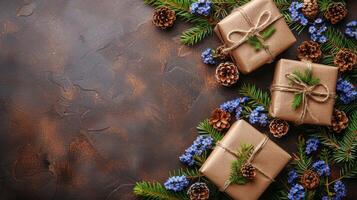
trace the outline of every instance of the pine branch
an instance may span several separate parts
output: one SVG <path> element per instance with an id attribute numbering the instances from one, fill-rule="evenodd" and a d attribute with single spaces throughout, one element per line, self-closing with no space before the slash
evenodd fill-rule
<path id="1" fill-rule="evenodd" d="M 345 178 L 356 178 L 357 176 L 357 162 L 350 162 L 352 163 L 348 163 L 343 166 L 340 170 L 340 177 Z"/>
<path id="2" fill-rule="evenodd" d="M 252 152 L 255 146 L 247 144 L 242 144 L 240 148 L 237 153 L 237 159 L 232 162 L 231 167 L 231 171 L 229 179 L 230 184 L 237 184 L 242 185 L 247 183 L 248 181 L 243 175 L 241 171 L 241 167 L 245 164 Z"/>
<path id="3" fill-rule="evenodd" d="M 249 98 L 249 102 L 253 104 L 258 105 L 264 106 L 266 110 L 268 110 L 270 103 L 270 97 L 269 93 L 257 88 L 254 84 L 249 84 L 244 83 L 239 91 L 241 95 L 246 96 Z"/>
<path id="4" fill-rule="evenodd" d="M 304 141 L 303 137 L 299 137 L 298 144 L 297 143 L 298 151 L 295 160 L 291 163 L 296 166 L 295 167 L 298 174 L 303 174 L 304 172 L 305 171 L 309 169 L 312 163 L 312 158 L 307 156 L 305 153 L 305 139 Z"/>
<path id="5" fill-rule="evenodd" d="M 181 36 L 181 41 L 182 43 L 190 46 L 195 44 L 201 41 L 206 37 L 212 34 L 213 30 L 212 25 L 206 22 L 204 23 L 196 24 L 195 26 L 183 32 Z"/>
<path id="6" fill-rule="evenodd" d="M 223 138 L 222 134 L 218 131 L 211 125 L 209 124 L 209 120 L 207 119 L 198 124 L 197 129 L 199 134 L 207 134 L 211 136 L 215 142 L 215 143 L 219 141 Z"/>
<path id="7" fill-rule="evenodd" d="M 340 148 L 339 142 L 338 141 L 334 134 L 329 133 L 325 127 L 321 127 L 315 126 L 314 127 L 310 126 L 311 127 L 303 127 L 302 130 L 303 130 L 307 133 L 319 139 L 322 144 L 330 148 L 331 149 L 336 150 Z"/>
<path id="8" fill-rule="evenodd" d="M 134 194 L 138 196 L 144 197 L 144 199 L 151 200 L 184 200 L 188 199 L 187 195 L 183 192 L 179 193 L 173 193 L 168 191 L 159 183 L 156 182 L 152 183 L 143 181 L 141 182 L 137 182 L 133 190 Z"/>
<path id="9" fill-rule="evenodd" d="M 183 176 L 183 175 L 187 177 L 189 179 L 195 179 L 200 177 L 200 173 L 197 168 L 192 169 L 186 168 L 180 168 L 180 169 L 172 171 L 173 172 L 169 172 L 169 176 L 171 177 L 172 176 Z"/>
<path id="10" fill-rule="evenodd" d="M 335 55 L 339 50 L 343 48 L 347 48 L 356 51 L 357 49 L 357 43 L 356 41 L 345 37 L 344 33 L 343 33 L 337 29 L 329 26 L 325 34 L 326 35 L 328 39 L 326 43 L 323 43 L 321 48 L 324 53 L 328 55 L 329 54 Z"/>

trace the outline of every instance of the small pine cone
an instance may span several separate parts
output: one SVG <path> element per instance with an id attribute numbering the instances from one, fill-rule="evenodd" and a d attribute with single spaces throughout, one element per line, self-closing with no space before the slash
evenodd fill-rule
<path id="1" fill-rule="evenodd" d="M 209 189 L 206 183 L 201 182 L 197 182 L 193 184 L 192 184 L 188 190 L 187 193 L 190 199 L 191 200 L 208 200 L 209 198 Z"/>
<path id="2" fill-rule="evenodd" d="M 334 65 L 338 67 L 340 72 L 342 72 L 351 71 L 353 68 L 357 63 L 357 55 L 352 51 L 348 49 L 341 49 L 336 55 L 334 59 Z"/>
<path id="3" fill-rule="evenodd" d="M 226 60 L 229 58 L 229 54 L 230 53 L 226 52 L 223 51 L 225 47 L 226 46 L 222 45 L 218 47 L 217 47 L 215 52 L 217 57 L 222 60 Z"/>
<path id="4" fill-rule="evenodd" d="M 322 56 L 322 52 L 320 48 L 320 44 L 314 41 L 303 41 L 297 49 L 298 53 L 298 58 L 301 60 L 305 60 L 313 62 L 318 62 Z"/>
<path id="5" fill-rule="evenodd" d="M 303 187 L 310 190 L 315 188 L 318 187 L 320 181 L 319 179 L 319 175 L 315 172 L 311 170 L 306 170 L 301 177 L 301 180 L 300 180 Z"/>
<path id="6" fill-rule="evenodd" d="M 256 175 L 256 170 L 254 166 L 251 163 L 248 163 L 244 164 L 241 168 L 241 172 L 244 177 L 248 179 L 254 179 Z"/>
<path id="7" fill-rule="evenodd" d="M 221 131 L 230 127 L 230 123 L 229 122 L 231 117 L 230 113 L 226 112 L 225 111 L 218 108 L 216 108 L 212 113 L 210 118 L 209 121 L 209 122 L 216 130 Z"/>
<path id="8" fill-rule="evenodd" d="M 239 77 L 239 72 L 237 66 L 230 62 L 220 63 L 219 65 L 216 69 L 216 73 L 215 75 L 217 82 L 223 85 L 224 86 L 230 86 L 234 84 L 238 81 Z"/>
<path id="9" fill-rule="evenodd" d="M 270 132 L 274 137 L 280 138 L 285 135 L 286 135 L 289 130 L 289 124 L 284 120 L 279 119 L 275 118 L 277 119 L 272 120 L 269 126 Z"/>
<path id="10" fill-rule="evenodd" d="M 153 15 L 153 19 L 152 21 L 154 25 L 162 29 L 165 29 L 173 26 L 174 22 L 176 19 L 176 15 L 174 10 L 170 10 L 169 8 L 165 7 L 161 7 L 157 9 L 156 9 Z"/>
<path id="11" fill-rule="evenodd" d="M 319 6 L 318 5 L 317 0 L 304 0 L 302 11 L 302 12 L 306 17 L 310 19 L 314 19 L 317 15 L 319 10 Z"/>
<path id="12" fill-rule="evenodd" d="M 335 24 L 339 22 L 347 16 L 348 11 L 346 7 L 343 3 L 339 2 L 337 3 L 331 3 L 331 4 L 327 9 L 324 14 L 324 16 L 331 24 Z"/>
<path id="13" fill-rule="evenodd" d="M 342 111 L 335 109 L 333 113 L 331 124 L 331 126 L 329 126 L 329 129 L 337 133 L 339 133 L 345 129 L 346 127 L 347 129 L 349 119 L 348 118 L 346 114 Z"/>

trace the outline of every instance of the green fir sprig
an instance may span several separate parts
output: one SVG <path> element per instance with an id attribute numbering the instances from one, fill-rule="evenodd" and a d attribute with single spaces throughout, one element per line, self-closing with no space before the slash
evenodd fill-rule
<path id="1" fill-rule="evenodd" d="M 264 44 L 265 39 L 266 40 L 273 35 L 276 30 L 273 26 L 269 26 L 269 27 L 265 29 L 265 30 L 260 33 L 262 37 L 261 39 L 256 36 L 251 36 L 247 41 L 250 45 L 254 47 L 257 52 L 263 48 L 267 48 Z M 262 41 L 263 39 L 264 41 Z"/>
<path id="2" fill-rule="evenodd" d="M 208 135 L 210 135 L 213 139 L 215 142 L 215 143 L 219 141 L 223 138 L 222 134 L 218 131 L 210 124 L 208 119 L 204 120 L 205 121 L 200 122 L 196 128 L 199 134 Z"/>
<path id="3" fill-rule="evenodd" d="M 240 89 L 239 92 L 242 96 L 245 96 L 249 98 L 248 103 L 254 107 L 259 106 L 263 106 L 267 111 L 271 102 L 270 95 L 267 91 L 264 91 L 260 89 L 253 84 L 249 83 L 243 83 L 243 84 Z"/>
<path id="4" fill-rule="evenodd" d="M 248 179 L 244 177 L 241 171 L 241 167 L 246 163 L 254 149 L 254 146 L 250 144 L 242 144 L 240 148 L 237 152 L 237 159 L 233 160 L 231 164 L 231 171 L 229 179 L 229 183 L 232 184 L 244 185 L 245 184 L 248 182 Z"/>
<path id="5" fill-rule="evenodd" d="M 135 195 L 143 197 L 148 200 L 187 200 L 189 199 L 186 193 L 184 192 L 180 192 L 174 193 L 166 190 L 164 186 L 161 184 L 157 182 L 153 182 L 153 183 L 145 181 L 140 181 L 142 182 L 137 182 L 134 187 L 133 191 Z"/>

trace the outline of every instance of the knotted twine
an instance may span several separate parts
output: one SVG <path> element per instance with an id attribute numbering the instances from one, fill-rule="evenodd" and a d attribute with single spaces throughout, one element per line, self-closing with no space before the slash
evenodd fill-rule
<path id="1" fill-rule="evenodd" d="M 263 140 L 256 146 L 250 156 L 246 162 L 246 163 L 251 164 L 252 164 L 251 162 L 253 161 L 256 156 L 267 143 L 269 139 L 268 135 L 267 137 L 266 135 Z M 221 148 L 233 156 L 238 159 L 239 158 L 238 154 L 222 145 L 219 141 L 216 145 L 216 146 Z M 274 179 L 262 170 L 253 165 L 255 168 L 257 170 L 263 175 L 272 181 L 274 181 Z M 223 188 L 220 188 L 220 191 L 225 192 L 228 187 L 230 186 L 231 182 L 228 180 L 226 180 L 224 185 Z"/>
<path id="2" fill-rule="evenodd" d="M 278 15 L 278 16 L 271 20 L 272 16 L 272 14 L 270 11 L 266 10 L 261 13 L 256 24 L 253 23 L 253 21 L 242 8 L 237 8 L 237 11 L 240 12 L 240 13 L 251 28 L 247 30 L 239 29 L 239 28 L 231 30 L 227 35 L 227 40 L 231 43 L 233 43 L 233 45 L 224 49 L 223 48 L 223 52 L 227 52 L 231 51 L 235 49 L 247 41 L 250 37 L 255 36 L 258 38 L 258 39 L 263 45 L 264 50 L 269 54 L 271 58 L 270 62 L 274 61 L 274 57 L 268 46 L 267 44 L 266 46 L 263 36 L 259 33 L 262 31 L 270 25 L 274 23 L 276 21 L 283 17 L 282 15 Z M 237 41 L 231 40 L 231 36 L 236 33 L 241 34 L 239 33 L 245 34 L 241 40 Z M 268 16 L 264 19 L 264 18 L 265 16 Z"/>
<path id="3" fill-rule="evenodd" d="M 296 122 L 297 124 L 301 124 L 303 123 L 307 113 L 310 115 L 313 120 L 317 122 L 319 121 L 312 112 L 310 108 L 308 103 L 310 99 L 314 101 L 319 103 L 323 103 L 327 102 L 330 98 L 334 98 L 335 94 L 329 91 L 329 89 L 327 85 L 319 83 L 320 84 L 313 85 L 311 86 L 307 84 L 296 75 L 292 73 L 284 75 L 286 78 L 294 84 L 290 86 L 288 85 L 273 85 L 271 88 L 271 92 L 277 91 L 294 93 L 295 94 L 302 94 L 302 110 L 300 115 L 297 121 Z M 316 89 L 321 86 L 324 90 L 324 92 L 317 92 Z M 312 70 L 311 62 L 307 62 L 308 70 Z"/>

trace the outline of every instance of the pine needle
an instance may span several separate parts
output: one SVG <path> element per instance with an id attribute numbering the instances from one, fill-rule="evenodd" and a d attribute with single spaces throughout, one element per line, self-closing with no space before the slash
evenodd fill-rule
<path id="1" fill-rule="evenodd" d="M 197 129 L 199 134 L 207 134 L 211 136 L 215 142 L 216 143 L 222 139 L 223 138 L 222 134 L 218 131 L 211 125 L 209 124 L 209 120 L 207 119 L 199 123 L 196 129 Z"/>

